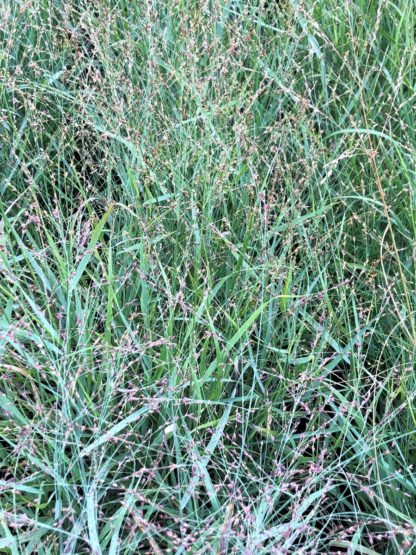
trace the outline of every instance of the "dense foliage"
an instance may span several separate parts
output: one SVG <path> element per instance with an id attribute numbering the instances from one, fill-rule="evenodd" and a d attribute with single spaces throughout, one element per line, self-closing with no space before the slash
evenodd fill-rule
<path id="1" fill-rule="evenodd" d="M 416 73 L 415 0 L 3 0 L 0 5 L 0 552 L 15 555 L 181 553 L 402 555 L 416 552 L 416 410 L 415 399 Z"/>

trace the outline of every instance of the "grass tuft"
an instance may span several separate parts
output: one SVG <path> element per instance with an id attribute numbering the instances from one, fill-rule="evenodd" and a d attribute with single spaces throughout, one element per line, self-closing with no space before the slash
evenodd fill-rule
<path id="1" fill-rule="evenodd" d="M 403 555 L 416 553 L 415 256 L 416 217 L 415 0 L 340 1 L 110 0 L 2 1 L 0 13 L 0 552 L 6 554 L 125 555 L 138 553 L 280 555 Z"/>

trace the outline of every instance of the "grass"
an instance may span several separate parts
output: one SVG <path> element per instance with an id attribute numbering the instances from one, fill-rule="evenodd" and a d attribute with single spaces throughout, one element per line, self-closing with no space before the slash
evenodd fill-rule
<path id="1" fill-rule="evenodd" d="M 0 552 L 11 555 L 184 553 L 402 555 L 416 553 L 415 256 L 416 211 L 415 0 L 285 1 L 161 0 L 34 0 L 25 2 L 4 0 L 0 7 L 0 369 Z"/>

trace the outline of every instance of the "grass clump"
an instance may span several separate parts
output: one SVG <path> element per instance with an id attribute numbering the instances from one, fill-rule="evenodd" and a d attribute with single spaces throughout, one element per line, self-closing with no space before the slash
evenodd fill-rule
<path id="1" fill-rule="evenodd" d="M 0 41 L 0 369 L 0 553 L 54 554 L 214 553 L 219 554 L 412 554 L 416 548 L 415 408 L 415 97 L 415 4 L 413 0 L 283 2 L 206 0 L 4 1 L 1 6 Z"/>

